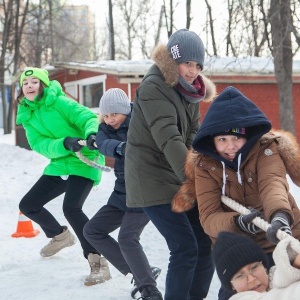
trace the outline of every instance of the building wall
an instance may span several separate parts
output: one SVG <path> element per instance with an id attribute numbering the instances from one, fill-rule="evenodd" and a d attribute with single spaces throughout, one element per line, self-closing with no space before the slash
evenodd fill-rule
<path id="1" fill-rule="evenodd" d="M 277 85 L 274 76 L 263 77 L 253 76 L 248 78 L 245 76 L 230 76 L 210 76 L 210 78 L 216 85 L 218 94 L 227 87 L 231 85 L 236 87 L 259 107 L 266 115 L 270 120 L 274 129 L 280 129 L 279 104 L 279 99 Z M 300 78 L 296 77 L 294 81 L 293 91 L 294 101 L 294 110 L 295 130 L 298 141 L 300 142 Z M 61 73 L 57 74 L 56 78 L 63 86 L 63 82 L 67 82 L 94 76 L 102 75 L 103 74 L 89 71 L 78 70 L 77 75 L 70 75 L 68 70 L 66 70 Z M 115 75 L 111 75 L 107 74 L 106 89 L 117 87 L 122 89 L 128 94 L 128 84 L 119 84 L 119 77 Z M 201 117 L 200 121 L 202 120 L 209 106 L 207 103 L 201 103 L 200 108 Z M 134 100 L 135 91 L 139 84 L 131 84 L 131 99 Z"/>

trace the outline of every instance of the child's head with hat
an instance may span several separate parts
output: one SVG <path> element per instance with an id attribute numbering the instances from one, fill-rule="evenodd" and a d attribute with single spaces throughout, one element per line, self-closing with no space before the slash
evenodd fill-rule
<path id="1" fill-rule="evenodd" d="M 249 273 L 253 276 L 255 276 L 256 284 L 261 286 L 261 288 L 267 290 L 268 286 L 268 275 L 266 271 L 268 267 L 268 260 L 266 255 L 262 249 L 257 243 L 247 236 L 229 232 L 220 232 L 218 236 L 212 252 L 212 256 L 216 269 L 217 273 L 222 285 L 228 289 L 232 290 L 233 289 L 239 292 L 248 290 L 248 279 Z"/>
<path id="2" fill-rule="evenodd" d="M 202 71 L 203 69 L 205 53 L 205 49 L 202 41 L 200 37 L 194 32 L 187 29 L 180 29 L 172 34 L 169 39 L 167 44 L 167 48 L 174 61 L 178 64 L 185 62 L 193 61 L 197 63 L 201 68 Z"/>
<path id="3" fill-rule="evenodd" d="M 104 93 L 100 100 L 99 107 L 100 114 L 104 120 L 106 124 L 110 125 L 116 129 L 123 123 L 127 116 L 131 111 L 131 106 L 130 101 L 125 92 L 118 88 L 111 88 Z"/>
<path id="4" fill-rule="evenodd" d="M 32 77 L 39 79 L 42 82 L 47 86 L 49 86 L 50 82 L 48 71 L 45 69 L 31 67 L 27 67 L 22 73 L 20 79 L 20 84 L 21 88 L 23 86 L 23 82 L 25 78 Z"/>

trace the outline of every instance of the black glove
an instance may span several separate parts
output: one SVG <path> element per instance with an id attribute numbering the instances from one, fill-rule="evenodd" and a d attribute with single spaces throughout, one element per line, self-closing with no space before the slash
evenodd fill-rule
<path id="1" fill-rule="evenodd" d="M 279 240 L 276 236 L 278 230 L 281 230 L 289 234 L 289 235 L 293 235 L 292 234 L 289 222 L 290 222 L 288 215 L 282 212 L 279 212 L 275 214 L 271 222 L 271 227 L 268 228 L 266 235 L 267 238 L 271 243 L 276 244 L 280 241 Z"/>
<path id="2" fill-rule="evenodd" d="M 86 143 L 86 147 L 87 145 L 88 149 L 93 150 L 98 150 L 97 146 L 96 148 L 96 142 L 95 144 L 96 139 L 96 135 L 94 134 L 90 134 L 87 139 Z"/>
<path id="3" fill-rule="evenodd" d="M 77 142 L 83 139 L 79 138 L 76 138 L 66 137 L 63 142 L 64 146 L 67 150 L 70 150 L 76 152 L 80 151 L 83 147 L 83 145 L 81 145 Z"/>
<path id="4" fill-rule="evenodd" d="M 121 142 L 121 144 L 120 142 L 116 148 L 116 153 L 121 156 L 124 156 L 125 154 L 126 146 L 126 142 Z"/>
<path id="5" fill-rule="evenodd" d="M 253 208 L 247 208 L 251 211 L 249 214 L 245 215 L 241 215 L 236 218 L 235 221 L 237 227 L 244 232 L 252 234 L 256 234 L 258 232 L 262 230 L 255 225 L 256 224 L 250 223 L 257 217 L 262 217 L 263 215 L 263 213 Z"/>

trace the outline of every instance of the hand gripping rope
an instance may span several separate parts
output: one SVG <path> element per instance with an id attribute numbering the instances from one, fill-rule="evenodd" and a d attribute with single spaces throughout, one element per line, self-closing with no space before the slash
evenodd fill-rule
<path id="1" fill-rule="evenodd" d="M 227 196 L 222 195 L 221 197 L 221 201 L 230 208 L 239 213 L 243 215 L 247 215 L 247 214 L 251 213 L 251 211 Z M 253 225 L 254 224 L 261 229 L 266 232 L 269 227 L 271 227 L 271 224 L 259 217 L 257 217 L 252 220 Z M 298 242 L 299 244 L 299 241 L 285 232 L 281 230 L 278 230 L 276 235 L 279 240 L 281 240 L 285 238 L 289 238 Z"/>
<path id="2" fill-rule="evenodd" d="M 79 151 L 77 152 L 75 152 L 77 157 L 83 162 L 90 166 L 100 170 L 102 171 L 109 172 L 111 171 L 111 169 L 110 167 L 97 164 L 96 162 L 98 159 L 98 155 L 95 160 L 96 161 L 93 161 L 87 158 Z M 86 140 L 82 140 L 78 141 L 78 143 L 83 146 L 86 146 Z M 97 146 L 94 142 L 94 146 L 97 147 Z"/>

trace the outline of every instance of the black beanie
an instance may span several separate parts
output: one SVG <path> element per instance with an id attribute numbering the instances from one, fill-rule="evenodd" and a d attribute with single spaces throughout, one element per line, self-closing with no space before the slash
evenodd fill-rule
<path id="1" fill-rule="evenodd" d="M 259 245 L 254 241 L 250 238 L 246 236 L 234 233 L 228 232 L 221 232 L 218 236 L 215 244 L 213 248 L 212 255 L 213 261 L 215 265 L 217 273 L 222 285 L 228 289 L 232 290 L 231 282 L 230 282 L 235 273 L 248 264 L 256 262 L 262 262 L 265 268 L 268 268 L 268 263 L 267 256 Z"/>

